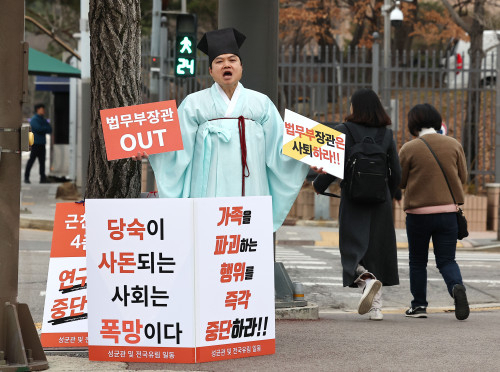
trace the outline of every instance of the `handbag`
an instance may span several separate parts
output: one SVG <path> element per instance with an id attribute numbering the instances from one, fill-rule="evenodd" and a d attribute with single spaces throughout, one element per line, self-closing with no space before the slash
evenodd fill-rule
<path id="1" fill-rule="evenodd" d="M 459 241 L 469 235 L 468 230 L 467 221 L 462 209 L 457 206 L 456 219 L 457 217 L 458 231 L 457 237 Z M 424 142 L 431 152 L 435 159 L 441 169 L 449 189 L 451 195 L 453 199 L 454 204 L 457 205 L 456 201 L 453 194 L 452 190 L 446 175 L 442 166 L 439 160 L 434 152 L 428 143 L 422 138 L 419 138 Z"/>

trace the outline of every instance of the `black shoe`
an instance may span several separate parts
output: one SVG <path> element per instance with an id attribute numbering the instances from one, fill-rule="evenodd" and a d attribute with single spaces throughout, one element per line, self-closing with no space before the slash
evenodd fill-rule
<path id="1" fill-rule="evenodd" d="M 26 184 L 30 184 L 31 183 L 29 179 L 25 179 L 24 182 Z"/>
<path id="2" fill-rule="evenodd" d="M 41 184 L 46 183 L 50 183 L 50 181 L 46 178 L 42 178 L 40 181 Z"/>
<path id="3" fill-rule="evenodd" d="M 452 291 L 455 302 L 455 315 L 458 320 L 464 320 L 468 318 L 470 311 L 468 301 L 467 302 L 466 290 L 464 286 L 460 284 L 455 284 Z"/>
<path id="4" fill-rule="evenodd" d="M 420 306 L 415 307 L 417 308 L 410 308 L 405 312 L 405 316 L 407 317 L 420 318 L 427 318 L 426 307 Z"/>

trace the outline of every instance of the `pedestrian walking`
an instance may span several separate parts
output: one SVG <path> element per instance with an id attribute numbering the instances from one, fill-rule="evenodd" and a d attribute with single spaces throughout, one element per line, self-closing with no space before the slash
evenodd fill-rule
<path id="1" fill-rule="evenodd" d="M 408 113 L 408 129 L 413 136 L 418 137 L 403 145 L 399 153 L 402 171 L 401 187 L 404 191 L 404 209 L 406 213 L 406 226 L 409 248 L 410 289 L 413 297 L 410 308 L 406 312 L 406 317 L 427 318 L 427 267 L 430 239 L 432 239 L 436 265 L 440 272 L 455 303 L 455 315 L 458 320 L 465 320 L 469 315 L 469 307 L 460 269 L 455 259 L 458 228 L 456 213 L 459 205 L 464 204 L 464 195 L 462 185 L 466 182 L 467 176 L 466 160 L 462 146 L 456 139 L 437 133 L 443 124 L 441 114 L 431 105 L 426 103 L 414 106 Z"/>
<path id="2" fill-rule="evenodd" d="M 31 130 L 34 135 L 34 141 L 31 147 L 30 156 L 26 165 L 24 177 L 24 182 L 28 184 L 30 183 L 30 171 L 36 159 L 38 159 L 39 165 L 40 183 L 49 183 L 45 173 L 46 147 L 46 134 L 52 134 L 52 127 L 45 118 L 45 105 L 40 103 L 34 106 L 34 115 L 30 121 Z"/>
<path id="3" fill-rule="evenodd" d="M 184 147 L 181 151 L 150 155 L 149 160 L 154 171 L 160 197 L 216 197 L 272 195 L 272 202 L 274 232 L 278 229 L 285 219 L 305 179 L 309 166 L 282 154 L 282 142 L 284 123 L 278 111 L 270 99 L 263 94 L 243 87 L 240 81 L 243 70 L 239 49 L 245 40 L 245 36 L 233 27 L 205 33 L 197 47 L 209 57 L 209 72 L 215 82 L 211 87 L 188 95 L 179 106 L 178 113 Z M 148 154 L 139 154 L 134 159 L 140 159 Z"/>
<path id="4" fill-rule="evenodd" d="M 360 287 L 362 294 L 358 307 L 358 314 L 370 313 L 369 320 L 382 320 L 382 286 L 399 285 L 396 240 L 392 209 L 392 200 L 398 188 L 401 176 L 398 155 L 392 133 L 388 127 L 391 121 L 375 92 L 369 89 L 360 89 L 351 96 L 351 113 L 345 118 L 345 122 L 334 129 L 346 134 L 346 159 L 344 180 L 340 181 L 341 195 L 339 214 L 339 245 L 343 270 L 343 287 Z M 360 179 L 362 191 L 356 197 L 350 186 L 355 176 L 348 170 L 353 166 L 356 149 L 360 146 L 375 146 L 381 147 L 384 172 L 373 178 L 368 174 L 366 178 Z M 328 174 L 319 174 L 313 182 L 313 186 L 318 193 L 322 193 L 337 178 Z M 365 197 L 375 188 L 381 188 L 375 201 Z"/>

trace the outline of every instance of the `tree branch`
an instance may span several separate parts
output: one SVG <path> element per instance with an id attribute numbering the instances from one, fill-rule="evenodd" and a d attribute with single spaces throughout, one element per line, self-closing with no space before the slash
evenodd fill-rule
<path id="1" fill-rule="evenodd" d="M 441 0 L 441 1 L 450 14 L 450 15 L 455 23 L 460 27 L 470 34 L 471 30 L 469 26 L 462 20 L 458 14 L 453 8 L 451 4 L 450 4 L 448 0 Z"/>

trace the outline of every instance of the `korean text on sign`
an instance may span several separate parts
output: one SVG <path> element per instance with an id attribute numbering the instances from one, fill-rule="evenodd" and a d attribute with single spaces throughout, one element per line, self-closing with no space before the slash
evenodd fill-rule
<path id="1" fill-rule="evenodd" d="M 87 303 L 86 236 L 85 208 L 83 203 L 57 203 L 54 224 L 54 228 L 45 296 L 45 303 L 42 326 L 41 340 L 43 347 L 65 348 L 78 347 L 84 347 L 88 346 Z"/>
<path id="2" fill-rule="evenodd" d="M 113 160 L 130 157 L 144 151 L 150 154 L 172 151 L 182 150 L 183 147 L 175 100 L 159 102 L 102 110 L 100 112 L 108 160 Z"/>
<path id="3" fill-rule="evenodd" d="M 345 134 L 286 109 L 285 114 L 283 140 L 283 153 L 286 155 L 310 165 L 322 168 L 327 172 L 339 178 L 343 178 L 345 150 Z"/>
<path id="4" fill-rule="evenodd" d="M 273 288 L 267 284 L 273 281 L 272 234 L 272 215 L 271 200 L 260 197 L 246 197 L 244 198 L 218 198 L 211 200 L 206 200 L 206 204 L 197 211 L 204 218 L 198 221 L 200 228 L 196 235 L 198 247 L 196 261 L 201 263 L 196 271 L 203 280 L 197 282 L 198 301 L 201 307 L 206 310 L 198 313 L 200 330 L 197 335 L 198 361 L 202 362 L 274 353 L 274 321 Z"/>

